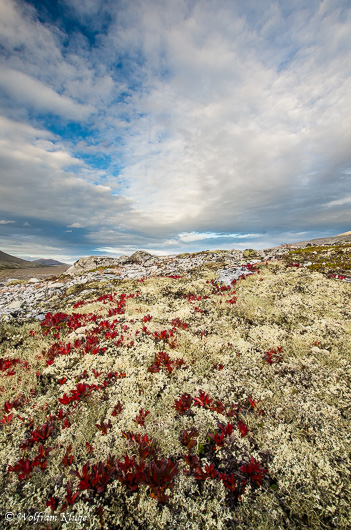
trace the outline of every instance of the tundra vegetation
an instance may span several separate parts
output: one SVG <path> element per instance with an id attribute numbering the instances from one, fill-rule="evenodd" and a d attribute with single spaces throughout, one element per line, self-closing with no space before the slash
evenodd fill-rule
<path id="1" fill-rule="evenodd" d="M 13 321 L 0 324 L 1 479 L 1 512 L 25 513 L 27 517 L 41 511 L 40 529 L 72 528 L 72 524 L 61 522 L 61 514 L 87 517 L 82 528 L 131 529 L 273 529 L 284 528 L 309 529 L 350 528 L 350 472 L 351 336 L 350 303 L 351 285 L 342 279 L 349 266 L 350 247 L 341 246 L 292 251 L 283 260 L 256 264 L 251 274 L 227 287 L 215 282 L 217 264 L 193 270 L 189 275 L 115 281 L 112 289 L 97 282 L 63 295 L 54 312 L 48 313 L 42 323 Z M 299 266 L 311 257 L 324 269 Z M 28 521 L 17 519 L 16 528 L 28 528 Z"/>

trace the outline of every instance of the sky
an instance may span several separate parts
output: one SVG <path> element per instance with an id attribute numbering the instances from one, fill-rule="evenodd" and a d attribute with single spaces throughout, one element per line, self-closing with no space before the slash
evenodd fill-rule
<path id="1" fill-rule="evenodd" d="M 68 263 L 89 255 L 120 256 L 142 250 L 158 255 L 219 249 L 265 248 L 318 237 L 329 237 L 351 229 L 351 3 L 347 0 L 159 0 L 0 0 L 0 250 L 25 259 L 52 258 Z"/>

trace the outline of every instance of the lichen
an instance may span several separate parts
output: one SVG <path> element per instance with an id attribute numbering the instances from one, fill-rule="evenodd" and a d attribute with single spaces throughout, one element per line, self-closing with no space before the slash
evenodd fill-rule
<path id="1" fill-rule="evenodd" d="M 247 528 L 350 528 L 350 442 L 349 431 L 351 392 L 351 324 L 349 304 L 351 285 L 304 268 L 285 267 L 288 260 L 257 265 L 257 272 L 237 282 L 231 290 L 217 293 L 212 284 L 217 266 L 196 269 L 189 278 L 150 278 L 141 283 L 134 280 L 119 281 L 107 290 L 98 283 L 71 292 L 76 297 L 59 299 L 58 310 L 68 316 L 45 336 L 39 323 L 0 323 L 1 381 L 0 405 L 3 417 L 0 435 L 3 469 L 0 481 L 2 512 L 55 514 L 58 520 L 45 523 L 52 529 L 70 527 L 68 523 L 61 522 L 68 482 L 79 496 L 63 513 L 87 517 L 84 528 L 206 529 Z M 80 480 L 69 472 L 107 461 L 112 455 L 117 460 L 138 455 L 137 446 L 126 439 L 127 432 L 145 434 L 154 441 L 160 459 L 170 459 L 180 467 L 172 487 L 164 489 L 168 502 L 157 502 L 149 486 L 142 484 L 132 492 L 114 474 L 103 492 L 79 489 Z M 199 430 L 192 453 L 200 459 L 202 469 L 213 462 L 216 472 L 235 474 L 236 490 L 231 492 L 219 478 L 196 479 L 181 457 L 187 453 L 181 442 L 182 431 Z M 37 467 L 24 479 L 11 469 L 22 458 L 33 461 L 40 445 L 49 450 L 46 468 Z M 174 403 L 183 393 L 198 398 L 200 389 L 212 401 L 210 405 L 196 406 L 194 402 L 185 414 L 177 412 Z M 260 483 L 250 482 L 239 469 L 252 458 L 267 470 Z M 19 447 L 42 425 L 51 421 L 54 427 L 49 436 L 24 450 Z M 223 446 L 215 447 L 208 434 L 218 432 L 227 423 L 233 423 L 233 433 L 225 438 Z M 65 346 L 70 342 L 71 348 L 67 354 L 59 345 L 52 363 L 47 364 L 50 347 L 57 342 Z M 169 362 L 151 371 L 157 352 L 167 352 Z M 74 330 L 68 326 L 69 317 L 81 314 L 81 326 Z M 63 404 L 58 400 L 73 395 L 77 388 L 83 389 L 75 401 Z M 68 467 L 62 463 L 69 446 L 74 459 Z M 98 337 L 97 351 L 85 350 L 92 337 Z M 148 411 L 144 426 L 135 421 L 141 410 Z M 57 507 L 53 513 L 46 503 L 51 498 L 57 499 Z M 97 300 L 104 293 L 112 296 L 113 301 Z M 239 429 L 239 421 L 249 429 L 247 434 Z M 111 422 L 105 433 L 95 425 L 106 425 Z M 114 414 L 116 403 L 122 404 L 122 411 Z M 239 413 L 228 417 L 230 405 Z M 57 418 L 61 409 L 68 423 Z M 123 312 L 112 314 L 120 302 Z M 25 521 L 18 522 L 17 528 L 27 528 Z M 84 302 L 77 310 L 72 306 L 79 301 Z M 228 304 L 233 297 L 233 289 L 238 300 Z M 213 407 L 219 401 L 226 409 Z M 177 367 L 176 359 L 183 359 L 184 363 Z M 5 360 L 16 362 L 8 368 Z M 97 321 L 87 321 L 95 314 Z"/>

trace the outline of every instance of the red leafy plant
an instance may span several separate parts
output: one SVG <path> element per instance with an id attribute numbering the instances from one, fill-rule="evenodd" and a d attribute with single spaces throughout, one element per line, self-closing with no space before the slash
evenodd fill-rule
<path id="1" fill-rule="evenodd" d="M 56 509 L 58 505 L 58 500 L 55 498 L 51 496 L 47 502 L 46 501 L 46 506 L 51 508 L 51 510 L 53 513 Z"/>
<path id="2" fill-rule="evenodd" d="M 265 475 L 268 471 L 262 467 L 262 465 L 257 462 L 254 457 L 251 457 L 249 462 L 244 464 L 240 467 L 240 471 L 246 475 L 247 475 L 251 482 L 257 486 L 261 486 L 262 481 Z"/>
<path id="3" fill-rule="evenodd" d="M 174 328 L 175 327 L 181 329 L 187 329 L 189 326 L 189 324 L 181 321 L 179 318 L 175 318 L 177 319 L 173 319 L 171 322 Z"/>
<path id="4" fill-rule="evenodd" d="M 110 457 L 106 464 L 102 462 L 93 465 L 91 471 L 89 470 L 90 466 L 89 461 L 84 465 L 81 473 L 72 469 L 69 473 L 79 478 L 80 480 L 78 487 L 80 491 L 89 490 L 95 490 L 99 494 L 106 490 L 105 489 L 112 476 L 116 469 L 116 465 L 114 459 L 114 457 Z"/>
<path id="5" fill-rule="evenodd" d="M 138 424 L 142 426 L 144 426 L 146 417 L 149 413 L 151 411 L 146 410 L 145 412 L 142 407 L 139 411 L 139 413 L 133 421 Z"/>
<path id="6" fill-rule="evenodd" d="M 241 437 L 245 437 L 248 434 L 249 430 L 247 426 L 240 420 L 239 419 L 237 426 L 240 432 L 241 436 Z"/>
<path id="7" fill-rule="evenodd" d="M 197 442 L 196 439 L 198 436 L 199 432 L 196 428 L 192 427 L 190 431 L 184 430 L 183 431 L 180 440 L 182 445 L 186 447 L 190 452 L 194 446 L 195 446 Z"/>
<path id="8" fill-rule="evenodd" d="M 278 356 L 280 355 L 278 354 L 282 352 L 282 348 L 278 346 L 277 351 L 273 349 L 265 353 L 266 358 L 266 362 L 269 364 L 278 363 L 282 361 L 282 357 Z"/>
<path id="9" fill-rule="evenodd" d="M 231 475 L 227 475 L 229 474 L 219 472 L 218 474 L 218 478 L 223 481 L 224 486 L 231 491 L 234 492 L 236 488 L 235 481 L 235 477 L 233 473 Z"/>
<path id="10" fill-rule="evenodd" d="M 173 366 L 175 365 L 176 368 L 180 368 L 182 366 L 186 364 L 183 358 L 179 358 L 174 361 L 170 359 L 169 355 L 165 352 L 156 352 L 155 355 L 154 363 L 148 368 L 148 372 L 155 373 L 159 372 L 162 364 L 169 373 L 173 373 Z"/>
<path id="11" fill-rule="evenodd" d="M 17 473 L 19 480 L 22 480 L 29 477 L 32 471 L 37 467 L 42 469 L 46 469 L 47 465 L 46 458 L 48 454 L 53 448 L 47 448 L 45 451 L 43 445 L 39 446 L 38 454 L 32 462 L 29 458 L 26 459 L 22 458 L 17 461 L 14 466 L 9 466 L 8 471 Z"/>
<path id="12" fill-rule="evenodd" d="M 3 408 L 4 412 L 8 413 L 10 410 L 14 409 L 16 410 L 22 407 L 24 403 L 24 400 L 22 395 L 20 393 L 19 397 L 12 402 L 8 401 L 6 401 Z"/>
<path id="13" fill-rule="evenodd" d="M 9 466 L 8 471 L 18 473 L 18 476 L 19 480 L 22 480 L 29 477 L 34 467 L 32 462 L 28 459 L 26 459 L 22 458 L 16 462 L 14 466 Z"/>
<path id="14" fill-rule="evenodd" d="M 159 460 L 155 459 L 149 463 L 144 472 L 144 483 L 150 487 L 151 491 L 151 497 L 157 499 L 159 503 L 166 503 L 170 496 L 165 495 L 165 489 L 170 488 L 174 486 L 174 478 L 179 472 L 177 464 L 174 464 L 170 458 Z"/>
<path id="15" fill-rule="evenodd" d="M 286 264 L 286 268 L 290 267 L 294 267 L 298 268 L 300 267 L 300 263 L 295 263 L 291 262 Z"/>
<path id="16" fill-rule="evenodd" d="M 181 414 L 185 414 L 190 408 L 192 404 L 193 400 L 192 396 L 187 393 L 183 393 L 178 400 L 175 400 L 175 402 L 173 406 L 176 410 L 178 412 Z"/>
<path id="17" fill-rule="evenodd" d="M 214 450 L 218 447 L 223 447 L 224 445 L 225 437 L 229 437 L 232 434 L 234 426 L 232 423 L 228 423 L 225 425 L 220 424 L 222 423 L 216 423 L 219 428 L 221 432 L 219 433 L 213 433 L 215 434 L 208 433 L 208 437 L 213 441 L 215 445 Z"/>
<path id="18" fill-rule="evenodd" d="M 44 441 L 49 437 L 52 432 L 54 427 L 52 422 L 48 422 L 40 426 L 35 430 L 30 432 L 30 437 L 25 441 L 21 443 L 20 448 L 24 450 L 33 446 L 36 442 L 40 441 Z"/>
<path id="19" fill-rule="evenodd" d="M 117 461 L 117 479 L 132 491 L 134 491 L 141 485 L 146 485 L 150 487 L 151 491 L 151 497 L 157 499 L 159 503 L 166 503 L 169 497 L 165 493 L 166 488 L 171 488 L 174 484 L 174 478 L 179 472 L 178 465 L 172 462 L 170 458 L 159 459 L 156 455 L 158 450 L 154 442 L 146 435 L 143 436 L 139 434 L 131 432 L 122 432 L 123 436 L 131 443 L 137 444 L 140 458 L 139 463 L 134 456 L 131 458 L 127 455 L 124 456 L 124 462 Z M 146 464 L 144 460 L 148 458 L 152 459 Z"/>
<path id="20" fill-rule="evenodd" d="M 62 464 L 66 467 L 68 467 L 73 463 L 74 457 L 71 453 L 70 455 L 72 448 L 72 444 L 70 444 L 67 449 L 65 454 L 62 460 Z"/>
<path id="21" fill-rule="evenodd" d="M 115 405 L 113 410 L 112 412 L 112 416 L 116 416 L 122 412 L 123 408 L 122 404 L 118 401 L 116 405 Z"/>
<path id="22" fill-rule="evenodd" d="M 210 463 L 212 464 L 206 464 L 203 470 L 200 465 L 197 466 L 194 473 L 194 478 L 197 480 L 205 481 L 208 477 L 213 479 L 217 477 L 217 471 L 215 470 L 214 463 Z"/>
<path id="23" fill-rule="evenodd" d="M 218 400 L 215 400 L 211 406 L 210 405 L 210 410 L 213 411 L 214 411 L 220 414 L 225 414 L 225 408 L 222 402 Z"/>
<path id="24" fill-rule="evenodd" d="M 7 415 L 4 415 L 2 419 L 1 418 L 0 423 L 5 424 L 9 424 L 11 421 L 14 415 L 15 414 L 11 414 Z"/>
<path id="25" fill-rule="evenodd" d="M 191 474 L 200 464 L 200 461 L 197 455 L 191 455 L 190 453 L 186 455 L 182 455 L 181 457 L 188 466 L 189 466 L 190 470 L 191 471 L 185 470 L 183 470 L 183 473 L 187 475 Z"/>
<path id="26" fill-rule="evenodd" d="M 69 481 L 66 486 L 66 492 L 65 501 L 66 501 L 62 506 L 61 510 L 62 512 L 66 510 L 68 506 L 72 506 L 74 504 L 80 493 L 79 491 L 72 495 L 71 483 L 70 485 Z"/>
<path id="27" fill-rule="evenodd" d="M 260 415 L 263 415 L 263 410 L 258 408 L 257 405 L 258 402 L 257 402 L 249 397 L 249 402 L 252 408 L 256 410 Z"/>
<path id="28" fill-rule="evenodd" d="M 144 480 L 144 474 L 145 464 L 142 459 L 139 465 L 134 458 L 130 458 L 127 454 L 122 458 L 124 458 L 124 462 L 117 460 L 117 479 L 129 489 L 134 492 Z"/>
<path id="29" fill-rule="evenodd" d="M 130 432 L 122 432 L 122 434 L 130 443 L 134 443 L 138 445 L 139 456 L 143 459 L 150 457 L 156 458 L 157 448 L 155 442 L 145 434 L 144 436 Z"/>
<path id="30" fill-rule="evenodd" d="M 112 424 L 110 419 L 106 424 L 103 419 L 102 417 L 99 425 L 98 423 L 95 424 L 98 429 L 99 430 L 100 430 L 103 436 L 107 435 L 107 431 L 108 429 L 112 429 Z"/>
<path id="31" fill-rule="evenodd" d="M 146 485 L 150 487 L 151 491 L 151 497 L 157 499 L 159 503 L 166 503 L 169 498 L 165 493 L 165 489 L 173 487 L 175 477 L 179 472 L 177 464 L 174 464 L 171 459 L 155 459 L 149 462 L 147 466 L 142 458 L 138 464 L 134 458 L 129 458 L 129 455 L 124 455 L 124 462 L 117 461 L 118 467 L 117 477 L 120 482 L 128 487 L 131 491 L 135 491 L 140 485 Z"/>
<path id="32" fill-rule="evenodd" d="M 210 396 L 201 390 L 199 390 L 199 394 L 198 397 L 194 398 L 194 406 L 208 408 L 210 404 L 213 400 L 208 397 Z"/>

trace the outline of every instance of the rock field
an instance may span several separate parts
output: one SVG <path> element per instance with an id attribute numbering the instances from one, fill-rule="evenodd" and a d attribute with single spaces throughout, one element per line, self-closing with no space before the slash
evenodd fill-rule
<path id="1" fill-rule="evenodd" d="M 83 286 L 92 282 L 103 282 L 105 287 L 113 287 L 110 281 L 128 279 L 140 279 L 155 276 L 187 275 L 191 277 L 191 272 L 199 267 L 214 267 L 217 271 L 217 281 L 229 285 L 232 280 L 249 273 L 248 269 L 244 265 L 257 263 L 263 261 L 282 258 L 291 248 L 291 246 L 262 250 L 247 249 L 243 251 L 236 250 L 226 251 L 206 251 L 193 254 L 182 254 L 175 256 L 158 257 L 142 251 L 136 252 L 130 256 L 122 256 L 118 258 L 95 256 L 80 259 L 63 274 L 58 278 L 54 276 L 44 279 L 40 279 L 33 277 L 28 280 L 10 279 L 0 282 L 0 321 L 7 321 L 13 319 L 34 319 L 39 321 L 44 320 L 46 313 L 52 310 L 63 295 L 67 299 L 74 298 L 75 294 L 68 294 L 67 291 L 75 287 Z"/>
<path id="2" fill-rule="evenodd" d="M 109 284 L 112 280 L 139 279 L 154 276 L 164 276 L 188 274 L 191 270 L 209 263 L 223 263 L 222 281 L 234 277 L 238 269 L 241 274 L 248 271 L 242 269 L 241 265 L 248 262 L 240 251 L 219 251 L 169 257 L 156 257 L 144 252 L 136 252 L 131 257 L 123 256 L 117 259 L 113 258 L 94 256 L 80 259 L 61 276 L 57 279 L 49 278 L 44 280 L 33 277 L 27 281 L 23 280 L 10 279 L 0 283 L 0 319 L 5 321 L 14 318 L 43 320 L 46 314 L 70 288 L 98 281 Z M 274 258 L 274 253 L 265 255 L 262 250 L 262 259 Z M 73 294 L 67 297 L 74 298 Z"/>

